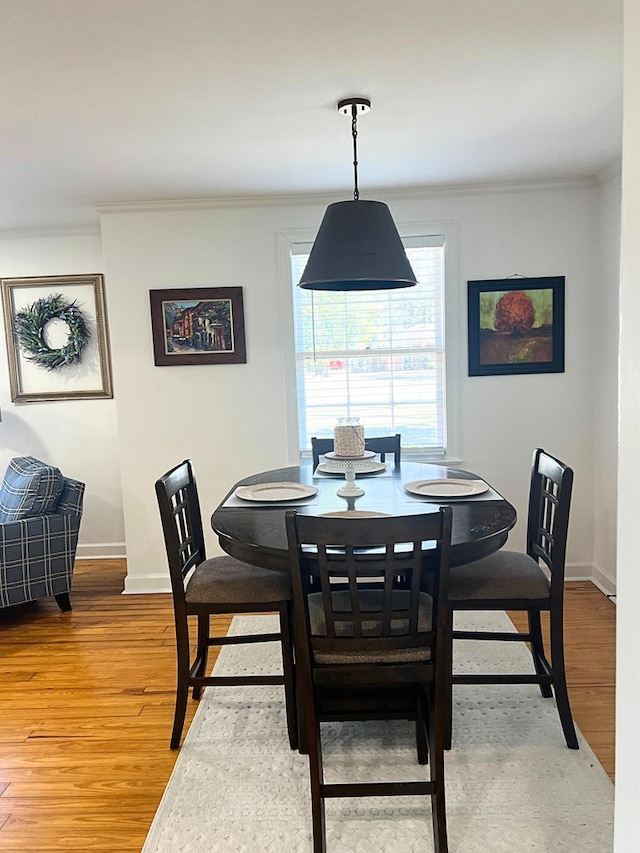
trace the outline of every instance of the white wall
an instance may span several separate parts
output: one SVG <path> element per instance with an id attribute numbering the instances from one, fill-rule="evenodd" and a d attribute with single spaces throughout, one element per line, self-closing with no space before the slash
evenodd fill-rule
<path id="1" fill-rule="evenodd" d="M 594 525 L 593 580 L 608 594 L 615 592 L 617 517 L 617 475 L 618 453 L 617 439 L 618 417 L 618 359 L 621 190 L 621 174 L 619 165 L 610 176 L 600 184 L 598 196 L 598 295 L 596 300 L 597 314 L 593 340 L 594 357 L 594 420 L 593 431 L 594 453 Z"/>
<path id="2" fill-rule="evenodd" d="M 640 314 L 640 141 L 640 5 L 634 0 L 626 0 L 624 6 L 624 100 L 623 143 L 619 370 L 619 449 L 617 611 L 616 773 L 615 853 L 635 853 L 638 848 L 638 805 L 640 801 L 640 741 L 637 730 L 640 713 L 640 680 L 638 676 L 638 649 L 640 642 L 640 578 L 638 548 L 638 481 L 640 473 L 640 336 L 637 331 Z"/>
<path id="3" fill-rule="evenodd" d="M 2 473 L 13 456 L 32 455 L 56 465 L 66 474 L 86 483 L 84 511 L 79 540 L 78 556 L 115 556 L 124 554 L 124 529 L 122 508 L 117 426 L 114 400 L 80 400 L 13 404 L 11 400 L 4 326 L 0 332 L 0 405 L 2 416 L 0 427 L 0 468 Z M 56 236 L 6 236 L 0 240 L 0 272 L 4 278 L 98 273 L 104 270 L 100 234 L 96 233 L 62 233 Z M 109 283 L 106 281 L 106 303 L 109 316 Z"/>
<path id="4" fill-rule="evenodd" d="M 126 537 L 129 561 L 128 592 L 168 588 L 153 483 L 159 474 L 188 455 L 195 459 L 206 516 L 236 479 L 254 471 L 295 462 L 295 435 L 287 435 L 287 412 L 295 397 L 284 378 L 285 343 L 290 330 L 283 322 L 284 273 L 279 267 L 278 234 L 303 229 L 316 230 L 326 205 L 313 200 L 308 203 L 104 214 L 101 234 L 73 233 L 44 237 L 6 237 L 0 240 L 0 268 L 4 277 L 104 272 L 112 352 L 115 400 L 11 404 L 4 342 L 0 342 L 1 468 L 11 456 L 26 453 L 45 457 L 88 484 L 79 555 L 120 555 Z M 615 517 L 609 495 L 616 487 L 610 458 L 615 457 L 615 308 L 615 277 L 617 229 L 617 182 L 612 180 L 598 190 L 590 186 L 387 199 L 399 224 L 446 222 L 457 234 L 455 286 L 459 303 L 452 345 L 459 379 L 460 453 L 462 464 L 485 475 L 515 503 L 524 518 L 531 449 L 540 445 L 570 462 L 577 471 L 569 548 L 569 574 L 590 575 L 594 559 L 600 574 L 615 577 Z M 555 376 L 467 377 L 466 280 L 514 275 L 566 275 L 566 372 Z M 248 364 L 220 366 L 154 367 L 151 339 L 149 288 L 243 285 L 244 291 Z M 608 475 L 606 495 L 594 520 L 592 483 Z M 523 544 L 523 524 L 512 535 L 512 545 Z M 210 552 L 218 549 L 206 523 Z M 601 256 L 596 273 L 596 248 Z"/>
<path id="5" fill-rule="evenodd" d="M 187 456 L 194 458 L 206 518 L 234 482 L 250 473 L 296 461 L 287 457 L 286 410 L 294 401 L 293 389 L 285 388 L 283 364 L 284 342 L 289 330 L 283 327 L 280 303 L 286 283 L 278 265 L 278 234 L 296 229 L 317 229 L 325 204 L 310 204 L 108 213 L 102 216 L 103 245 L 109 291 L 128 561 L 128 592 L 167 588 L 165 561 L 152 483 L 165 470 Z M 597 190 L 590 186 L 389 200 L 397 223 L 444 221 L 457 224 L 457 277 L 450 285 L 458 289 L 457 354 L 459 379 L 460 451 L 463 465 L 484 475 L 514 503 L 524 519 L 532 448 L 541 446 L 571 463 L 577 472 L 569 548 L 570 570 L 579 577 L 592 572 L 593 397 L 594 351 L 592 340 L 597 320 L 596 230 Z M 512 276 L 566 275 L 566 372 L 562 374 L 500 377 L 467 377 L 466 280 Z M 151 288 L 241 285 L 244 289 L 248 364 L 220 366 L 154 367 L 148 293 Z M 513 533 L 512 544 L 524 544 L 524 523 Z M 212 533 L 208 533 L 211 553 L 217 549 Z"/>

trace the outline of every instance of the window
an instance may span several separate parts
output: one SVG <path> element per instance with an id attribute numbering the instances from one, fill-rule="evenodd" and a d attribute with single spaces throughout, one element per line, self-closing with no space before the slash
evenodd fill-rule
<path id="1" fill-rule="evenodd" d="M 339 417 L 359 417 L 367 436 L 401 433 L 403 449 L 424 453 L 435 458 L 444 456 L 447 445 L 447 432 L 444 333 L 445 283 L 444 236 L 421 236 L 404 240 L 408 257 L 418 280 L 418 286 L 403 289 L 357 292 L 327 292 L 303 290 L 297 286 L 310 251 L 310 244 L 292 244 L 292 268 L 299 445 L 301 451 L 309 451 L 311 436 L 330 437 Z"/>

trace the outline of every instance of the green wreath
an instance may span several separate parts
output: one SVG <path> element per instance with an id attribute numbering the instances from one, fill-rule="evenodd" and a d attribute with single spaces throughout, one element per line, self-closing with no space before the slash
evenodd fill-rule
<path id="1" fill-rule="evenodd" d="M 26 359 L 51 371 L 75 364 L 80 362 L 82 354 L 91 336 L 89 324 L 75 302 L 68 302 L 60 293 L 41 298 L 15 314 L 14 322 L 17 339 L 25 354 Z M 54 319 L 64 320 L 70 333 L 65 345 L 57 350 L 49 347 L 45 341 L 44 334 L 47 323 Z"/>

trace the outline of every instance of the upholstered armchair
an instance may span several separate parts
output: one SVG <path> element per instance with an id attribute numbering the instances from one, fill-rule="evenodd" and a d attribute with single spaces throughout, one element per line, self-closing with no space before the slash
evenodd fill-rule
<path id="1" fill-rule="evenodd" d="M 0 608 L 54 595 L 62 612 L 71 610 L 70 593 L 83 501 L 85 484 L 63 476 L 59 469 L 31 457 L 18 457 L 10 462 L 0 488 Z"/>

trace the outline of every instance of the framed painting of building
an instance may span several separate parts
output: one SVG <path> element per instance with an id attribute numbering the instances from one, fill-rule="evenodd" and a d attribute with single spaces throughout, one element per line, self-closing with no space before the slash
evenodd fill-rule
<path id="1" fill-rule="evenodd" d="M 153 345 L 155 364 L 159 366 L 184 365 L 246 363 L 246 352 L 242 287 L 217 287 L 150 290 L 150 299 Z"/>
<path id="2" fill-rule="evenodd" d="M 468 281 L 468 358 L 470 376 L 548 373 L 565 372 L 564 345 L 564 292 L 565 280 L 563 276 L 548 277 Z"/>

